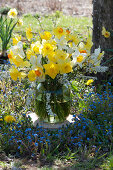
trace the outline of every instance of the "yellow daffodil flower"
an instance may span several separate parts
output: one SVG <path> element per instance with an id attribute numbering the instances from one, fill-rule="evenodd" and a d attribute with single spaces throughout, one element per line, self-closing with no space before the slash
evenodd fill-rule
<path id="1" fill-rule="evenodd" d="M 59 39 L 67 33 L 62 29 L 64 28 L 61 27 L 57 27 L 53 29 L 53 32 L 55 36 Z"/>
<path id="2" fill-rule="evenodd" d="M 50 40 L 52 36 L 50 32 L 46 31 L 42 33 L 40 33 L 40 35 L 41 39 Z"/>
<path id="3" fill-rule="evenodd" d="M 35 69 L 35 73 L 37 77 L 37 79 L 40 83 L 41 82 L 45 81 L 45 73 L 43 71 L 43 67 L 38 67 L 38 65 Z"/>
<path id="4" fill-rule="evenodd" d="M 70 64 L 69 62 L 67 63 L 59 64 L 60 68 L 60 73 L 63 74 L 68 73 L 73 71 L 72 68 L 71 62 Z"/>
<path id="5" fill-rule="evenodd" d="M 45 75 L 43 71 L 43 68 L 41 67 L 36 67 L 35 70 L 34 70 L 37 77 L 37 80 L 41 82 L 45 81 Z"/>
<path id="6" fill-rule="evenodd" d="M 8 13 L 8 17 L 10 18 L 14 18 L 13 19 L 17 17 L 17 11 L 14 7 L 13 9 L 10 9 Z"/>
<path id="7" fill-rule="evenodd" d="M 39 54 L 39 46 L 38 48 L 35 44 L 33 47 L 33 50 L 35 54 Z"/>
<path id="8" fill-rule="evenodd" d="M 58 64 L 60 64 L 66 62 L 70 60 L 68 57 L 68 55 L 65 51 L 61 50 L 56 50 L 55 53 L 56 53 L 55 56 L 56 59 Z"/>
<path id="9" fill-rule="evenodd" d="M 56 56 L 58 60 L 63 60 L 64 61 L 67 57 L 67 53 L 61 50 L 56 50 Z"/>
<path id="10" fill-rule="evenodd" d="M 21 36 L 17 36 L 19 35 L 15 36 L 15 38 L 12 38 L 13 42 L 13 45 L 17 45 L 18 42 L 21 41 Z"/>
<path id="11" fill-rule="evenodd" d="M 26 77 L 26 74 L 23 72 L 19 72 L 18 69 L 13 66 L 11 67 L 13 68 L 9 69 L 9 71 L 10 75 L 13 80 L 16 81 L 17 81 L 18 77 L 21 82 L 21 77 L 22 79 Z"/>
<path id="12" fill-rule="evenodd" d="M 9 72 L 11 77 L 14 81 L 17 81 L 17 79 L 20 75 L 18 69 L 17 70 L 14 66 L 10 69 L 9 68 Z"/>
<path id="13" fill-rule="evenodd" d="M 13 63 L 18 67 L 20 67 L 23 63 L 23 59 L 18 55 L 13 58 Z"/>
<path id="14" fill-rule="evenodd" d="M 48 56 L 49 61 L 52 62 L 56 63 L 57 62 L 56 53 L 54 50 L 53 52 L 51 52 Z"/>
<path id="15" fill-rule="evenodd" d="M 80 53 L 87 53 L 87 51 L 85 50 L 79 50 Z"/>
<path id="16" fill-rule="evenodd" d="M 106 27 L 102 27 L 102 34 L 105 38 L 109 38 L 110 36 L 110 32 L 109 32 L 104 28 Z"/>
<path id="17" fill-rule="evenodd" d="M 8 122 L 6 123 L 11 123 L 16 121 L 16 120 L 13 116 L 9 115 L 8 115 L 4 117 L 4 121 Z"/>
<path id="18" fill-rule="evenodd" d="M 37 76 L 35 72 L 35 70 L 30 70 L 28 74 L 28 77 L 30 81 L 35 81 Z"/>
<path id="19" fill-rule="evenodd" d="M 30 63 L 27 61 L 23 61 L 20 66 L 22 68 L 26 67 L 26 68 L 30 67 Z"/>
<path id="20" fill-rule="evenodd" d="M 19 55 L 15 56 L 14 55 L 12 51 L 11 50 L 9 54 L 8 55 L 8 56 L 10 63 L 12 63 L 16 65 L 18 67 L 22 67 L 20 68 L 26 67 L 30 67 L 30 63 L 28 61 L 24 61 Z"/>
<path id="21" fill-rule="evenodd" d="M 69 29 L 66 29 L 66 35 L 69 35 L 71 32 Z"/>
<path id="22" fill-rule="evenodd" d="M 95 81 L 93 79 L 89 79 L 86 83 L 86 85 L 89 85 Z"/>
<path id="23" fill-rule="evenodd" d="M 35 56 L 34 52 L 30 49 L 27 49 L 26 54 L 29 61 L 31 57 L 31 56 Z"/>
<path id="24" fill-rule="evenodd" d="M 77 57 L 77 63 L 81 63 L 84 59 L 85 58 L 81 55 L 80 55 L 78 56 Z"/>
<path id="25" fill-rule="evenodd" d="M 29 28 L 26 28 L 26 36 L 29 41 L 33 38 L 32 30 L 30 26 Z"/>
<path id="26" fill-rule="evenodd" d="M 45 69 L 45 74 L 49 75 L 53 80 L 59 72 L 59 68 L 58 64 L 55 64 L 51 62 L 52 63 L 46 64 L 43 65 L 43 66 Z"/>
<path id="27" fill-rule="evenodd" d="M 85 42 L 80 42 L 78 46 L 78 49 L 80 53 L 82 53 L 82 54 L 87 54 L 88 57 L 90 55 L 90 47 L 88 49 L 87 46 L 88 44 L 86 45 L 86 48 L 85 48 L 85 44 L 86 44 Z M 86 48 L 87 48 L 87 49 Z"/>
<path id="28" fill-rule="evenodd" d="M 88 50 L 89 51 L 90 51 L 92 46 L 93 46 L 92 38 L 93 37 L 89 36 L 86 41 L 84 45 L 84 49 Z"/>
<path id="29" fill-rule="evenodd" d="M 36 42 L 31 44 L 31 50 L 36 54 L 40 54 L 41 53 L 41 49 L 42 47 L 39 41 Z"/>
<path id="30" fill-rule="evenodd" d="M 40 77 L 43 73 L 43 68 L 40 67 L 36 67 L 35 69 L 35 73 L 37 77 Z"/>
<path id="31" fill-rule="evenodd" d="M 51 54 L 53 51 L 53 45 L 52 47 L 51 43 L 45 42 L 42 49 L 42 54 L 45 56 Z"/>
<path id="32" fill-rule="evenodd" d="M 37 69 L 36 68 L 35 73 L 39 78 L 41 74 L 41 73 L 39 69 Z"/>
<path id="33" fill-rule="evenodd" d="M 79 43 L 79 39 L 78 39 L 77 35 L 68 34 L 70 35 L 67 37 L 68 45 L 69 43 L 70 47 L 72 47 L 78 44 Z"/>

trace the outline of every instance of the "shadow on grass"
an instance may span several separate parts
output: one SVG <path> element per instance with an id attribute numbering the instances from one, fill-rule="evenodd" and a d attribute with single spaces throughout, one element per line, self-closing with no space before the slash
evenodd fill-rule
<path id="1" fill-rule="evenodd" d="M 47 169 L 46 170 L 52 169 L 67 170 L 112 170 L 113 168 L 113 156 L 110 156 L 109 158 L 109 153 L 106 152 L 106 153 L 100 151 L 94 155 L 94 153 L 88 153 L 90 152 L 84 153 L 71 153 L 65 156 L 60 155 L 57 157 L 51 155 L 47 160 L 45 157 L 45 162 L 43 158 L 41 159 L 40 160 L 40 168 L 43 170 Z"/>

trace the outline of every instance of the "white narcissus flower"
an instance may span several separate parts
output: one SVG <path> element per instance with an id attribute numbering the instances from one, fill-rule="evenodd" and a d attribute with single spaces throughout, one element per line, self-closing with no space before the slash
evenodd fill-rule
<path id="1" fill-rule="evenodd" d="M 91 59 L 94 59 L 98 57 L 101 51 L 100 46 L 97 50 L 96 48 L 94 52 L 91 56 Z"/>
<path id="2" fill-rule="evenodd" d="M 36 42 L 32 44 L 31 43 L 31 48 L 34 53 L 37 54 L 41 54 L 42 48 L 42 44 L 41 46 L 40 41 L 38 41 Z"/>
<path id="3" fill-rule="evenodd" d="M 17 17 L 17 11 L 14 7 L 13 9 L 10 9 L 8 13 L 8 17 L 13 19 Z"/>
<path id="4" fill-rule="evenodd" d="M 104 56 L 104 52 L 101 53 L 101 49 L 100 46 L 97 50 L 96 48 L 94 52 L 90 57 L 91 60 L 90 60 L 93 65 L 96 66 L 100 66 L 101 61 Z"/>
<path id="5" fill-rule="evenodd" d="M 70 46 L 66 46 L 65 49 L 67 52 L 67 53 L 72 54 L 74 51 L 74 49 L 69 47 Z"/>
<path id="6" fill-rule="evenodd" d="M 78 64 L 82 69 L 82 65 L 85 60 L 87 56 L 87 53 L 80 53 L 79 50 L 77 50 L 76 48 L 75 53 L 72 54 L 73 59 L 71 63 L 72 63 L 73 67 L 74 66 Z"/>
<path id="7" fill-rule="evenodd" d="M 30 62 L 32 65 L 32 69 L 36 69 L 34 68 L 39 67 L 43 68 L 41 64 L 41 61 L 42 55 L 38 55 L 38 57 L 36 56 L 31 56 L 30 61 Z"/>
<path id="8" fill-rule="evenodd" d="M 34 71 L 36 75 L 37 80 L 40 82 L 44 82 L 45 80 L 45 75 L 43 71 L 43 66 L 42 68 L 41 61 L 42 55 L 38 55 L 38 57 L 36 56 L 31 56 L 30 61 L 30 62 L 32 65 L 31 69 L 34 70 Z"/>
<path id="9" fill-rule="evenodd" d="M 56 44 L 57 42 L 58 49 L 63 50 L 61 49 L 66 49 L 67 47 L 67 41 L 66 41 L 64 36 L 63 35 L 60 39 L 56 38 L 55 37 Z"/>
<path id="10" fill-rule="evenodd" d="M 17 44 L 17 45 L 11 47 L 11 51 L 13 52 L 14 56 L 16 55 L 20 55 L 22 59 L 26 57 L 25 56 L 23 49 L 23 44 L 20 40 Z"/>

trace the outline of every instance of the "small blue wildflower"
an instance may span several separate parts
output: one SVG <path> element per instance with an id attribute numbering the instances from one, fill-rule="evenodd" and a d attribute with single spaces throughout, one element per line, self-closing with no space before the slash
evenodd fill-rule
<path id="1" fill-rule="evenodd" d="M 30 131 L 31 131 L 31 128 L 27 128 L 25 131 L 25 132 Z"/>
<path id="2" fill-rule="evenodd" d="M 23 140 L 18 140 L 17 143 L 21 143 L 22 141 Z"/>
<path id="3" fill-rule="evenodd" d="M 38 145 L 39 144 L 35 142 L 35 146 L 37 147 Z"/>
<path id="4" fill-rule="evenodd" d="M 88 141 L 91 139 L 87 138 L 87 142 Z"/>
<path id="5" fill-rule="evenodd" d="M 32 136 L 27 136 L 27 140 L 28 138 L 30 141 L 31 137 Z"/>
<path id="6" fill-rule="evenodd" d="M 110 81 L 109 83 L 108 81 L 108 85 L 111 85 Z"/>
<path id="7" fill-rule="evenodd" d="M 39 135 L 35 134 L 34 133 L 34 137 L 37 137 Z"/>
<path id="8" fill-rule="evenodd" d="M 104 114 L 104 112 L 100 113 L 103 114 Z"/>

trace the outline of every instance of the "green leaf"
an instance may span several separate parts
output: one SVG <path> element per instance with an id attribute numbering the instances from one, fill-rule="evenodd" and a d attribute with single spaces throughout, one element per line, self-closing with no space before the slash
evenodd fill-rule
<path id="1" fill-rule="evenodd" d="M 105 51 L 113 52 L 113 49 L 105 49 Z"/>
<path id="2" fill-rule="evenodd" d="M 107 62 L 102 63 L 102 65 L 106 65 L 104 64 L 111 62 L 109 61 L 113 60 L 113 57 L 111 57 L 111 58 L 106 61 Z"/>
<path id="3" fill-rule="evenodd" d="M 13 24 L 13 27 L 12 25 L 13 19 L 10 19 L 9 23 L 7 17 L 5 17 L 1 16 L 0 19 L 0 37 L 2 41 L 2 51 L 7 50 L 7 46 L 10 40 L 12 33 L 12 32 L 14 29 L 17 23 L 17 22 Z"/>
<path id="4" fill-rule="evenodd" d="M 8 44 L 12 34 L 12 32 L 15 27 L 17 23 L 17 21 L 10 30 L 8 39 L 7 40 L 7 44 Z"/>

